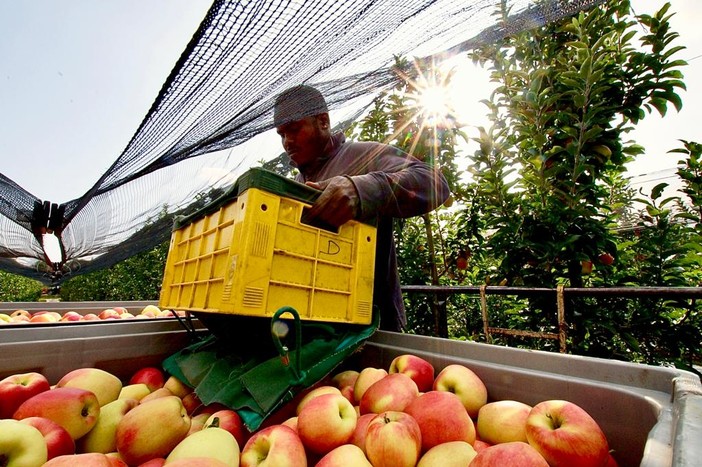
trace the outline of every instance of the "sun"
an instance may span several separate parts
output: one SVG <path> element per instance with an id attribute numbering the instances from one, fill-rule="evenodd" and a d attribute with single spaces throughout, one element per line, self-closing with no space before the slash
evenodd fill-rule
<path id="1" fill-rule="evenodd" d="M 435 127 L 441 126 L 446 127 L 455 125 L 456 110 L 453 105 L 450 86 L 451 70 L 443 70 L 433 65 L 424 71 L 417 67 L 417 79 L 409 80 L 410 90 L 408 97 L 416 116 L 428 126 Z"/>

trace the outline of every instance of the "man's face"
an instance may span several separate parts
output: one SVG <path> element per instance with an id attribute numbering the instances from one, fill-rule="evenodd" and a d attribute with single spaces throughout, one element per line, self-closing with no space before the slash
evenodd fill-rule
<path id="1" fill-rule="evenodd" d="M 310 116 L 299 120 L 287 123 L 276 128 L 278 134 L 280 135 L 282 144 L 285 150 L 297 167 L 302 167 L 311 163 L 321 156 L 329 137 L 329 133 L 323 119 L 318 116 Z"/>

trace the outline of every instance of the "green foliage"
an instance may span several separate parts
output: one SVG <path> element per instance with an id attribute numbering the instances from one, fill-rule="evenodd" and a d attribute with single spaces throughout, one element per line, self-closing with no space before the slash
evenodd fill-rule
<path id="1" fill-rule="evenodd" d="M 61 287 L 60 297 L 64 301 L 100 301 L 123 300 L 158 300 L 162 282 L 169 242 L 165 242 L 150 250 L 127 259 L 110 268 L 89 273 L 69 279 Z"/>
<path id="2" fill-rule="evenodd" d="M 7 302 L 20 302 L 25 301 L 29 302 L 36 301 L 40 298 L 42 290 L 42 284 L 35 280 L 12 274 L 6 272 L 0 271 L 0 301 Z"/>

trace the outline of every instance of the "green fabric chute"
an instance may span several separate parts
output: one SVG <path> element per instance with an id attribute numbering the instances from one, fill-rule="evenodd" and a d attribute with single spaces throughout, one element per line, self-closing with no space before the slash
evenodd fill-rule
<path id="1" fill-rule="evenodd" d="M 269 352 L 270 346 L 263 346 L 253 354 L 233 349 L 222 335 L 210 334 L 169 357 L 162 364 L 166 371 L 194 389 L 195 393 L 204 404 L 220 403 L 238 412 L 249 430 L 256 430 L 266 418 L 300 392 L 320 381 L 360 347 L 378 328 L 379 313 L 373 313 L 373 320 L 370 325 L 340 325 L 300 320 L 298 313 L 292 307 L 283 307 L 276 312 L 270 322 L 270 337 L 276 352 Z"/>

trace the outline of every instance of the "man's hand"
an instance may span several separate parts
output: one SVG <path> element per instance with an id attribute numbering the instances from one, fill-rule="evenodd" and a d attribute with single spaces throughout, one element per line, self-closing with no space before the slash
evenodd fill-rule
<path id="1" fill-rule="evenodd" d="M 323 191 L 308 212 L 308 217 L 319 219 L 327 223 L 337 227 L 355 218 L 359 210 L 359 199 L 357 191 L 353 183 L 348 177 L 342 176 L 336 176 L 330 179 L 317 182 L 306 182 L 306 185 Z"/>

